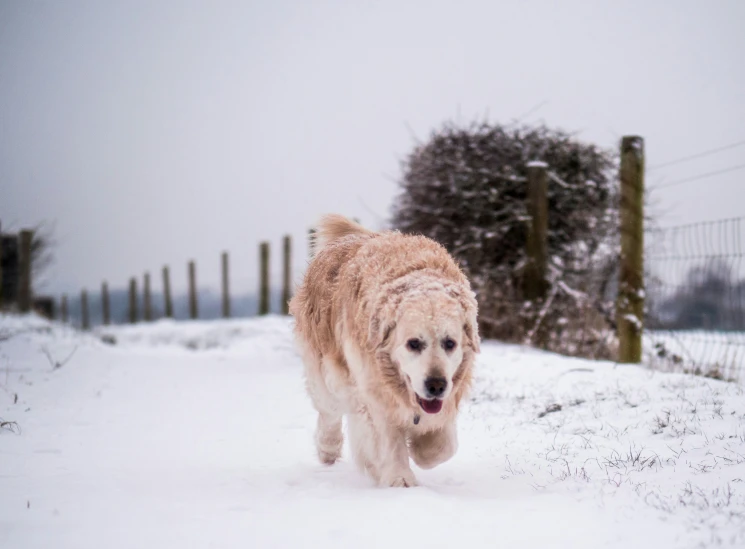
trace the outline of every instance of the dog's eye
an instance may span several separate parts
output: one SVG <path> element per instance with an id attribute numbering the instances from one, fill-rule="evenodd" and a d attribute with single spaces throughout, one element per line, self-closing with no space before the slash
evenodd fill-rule
<path id="1" fill-rule="evenodd" d="M 442 344 L 444 349 L 448 351 L 452 350 L 456 347 L 456 343 L 453 339 L 449 338 L 447 338 L 443 340 Z"/>
<path id="2" fill-rule="evenodd" d="M 412 351 L 421 351 L 423 348 L 423 343 L 418 339 L 411 339 L 409 340 L 408 340 L 406 346 L 407 344 L 408 349 Z"/>

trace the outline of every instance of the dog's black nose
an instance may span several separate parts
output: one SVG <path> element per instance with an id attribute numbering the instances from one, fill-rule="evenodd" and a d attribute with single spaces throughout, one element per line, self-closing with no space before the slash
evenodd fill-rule
<path id="1" fill-rule="evenodd" d="M 447 380 L 443 377 L 430 377 L 425 380 L 424 384 L 426 389 L 430 396 L 435 397 L 440 397 L 444 393 L 447 386 Z"/>

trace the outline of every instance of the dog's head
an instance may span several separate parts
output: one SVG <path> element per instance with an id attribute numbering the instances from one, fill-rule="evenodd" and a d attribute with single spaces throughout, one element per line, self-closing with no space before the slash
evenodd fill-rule
<path id="1" fill-rule="evenodd" d="M 469 289 L 456 285 L 445 285 L 439 282 L 434 284 L 410 286 L 385 307 L 381 308 L 371 324 L 371 340 L 378 349 L 382 349 L 407 385 L 415 394 L 417 402 L 428 413 L 439 413 L 443 403 L 453 392 L 463 376 L 465 368 L 470 368 L 474 353 L 479 352 L 480 341 L 476 319 L 477 307 L 475 299 Z"/>

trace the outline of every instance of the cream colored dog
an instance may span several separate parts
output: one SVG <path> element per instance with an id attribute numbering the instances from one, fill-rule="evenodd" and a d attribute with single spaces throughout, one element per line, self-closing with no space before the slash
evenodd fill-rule
<path id="1" fill-rule="evenodd" d="M 382 486 L 416 486 L 416 480 L 409 463 L 409 456 L 422 468 L 431 468 L 451 458 L 457 450 L 456 416 L 459 404 L 471 383 L 473 362 L 480 345 L 477 323 L 477 305 L 468 280 L 441 244 L 422 236 L 407 236 L 397 232 L 372 232 L 338 215 L 326 215 L 318 227 L 316 252 L 289 308 L 295 320 L 295 334 L 304 359 L 307 390 L 317 411 L 316 446 L 319 459 L 330 466 L 340 457 L 343 444 L 342 417 L 347 415 L 350 444 L 356 464 Z"/>

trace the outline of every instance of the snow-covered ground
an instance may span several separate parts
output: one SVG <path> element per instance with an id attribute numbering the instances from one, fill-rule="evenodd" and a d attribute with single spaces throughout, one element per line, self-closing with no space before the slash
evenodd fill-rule
<path id="1" fill-rule="evenodd" d="M 686 372 L 700 372 L 705 375 L 712 375 L 724 379 L 745 382 L 745 332 L 693 330 L 644 331 L 644 346 L 647 363 L 657 369 L 665 371 Z"/>
<path id="2" fill-rule="evenodd" d="M 253 548 L 483 547 L 650 548 L 745 546 L 745 393 L 740 385 L 700 377 L 654 372 L 643 368 L 564 358 L 522 347 L 486 342 L 478 362 L 475 389 L 460 421 L 460 451 L 451 461 L 431 471 L 414 470 L 422 486 L 410 489 L 378 489 L 358 473 L 346 457 L 330 469 L 316 462 L 312 440 L 315 417 L 303 390 L 300 361 L 292 345 L 289 319 L 277 317 L 233 321 L 167 322 L 107 329 L 116 341 L 102 341 L 102 332 L 83 334 L 34 318 L 16 318 L 0 317 L 0 501 L 0 545 L 3 549 L 248 547 Z"/>

